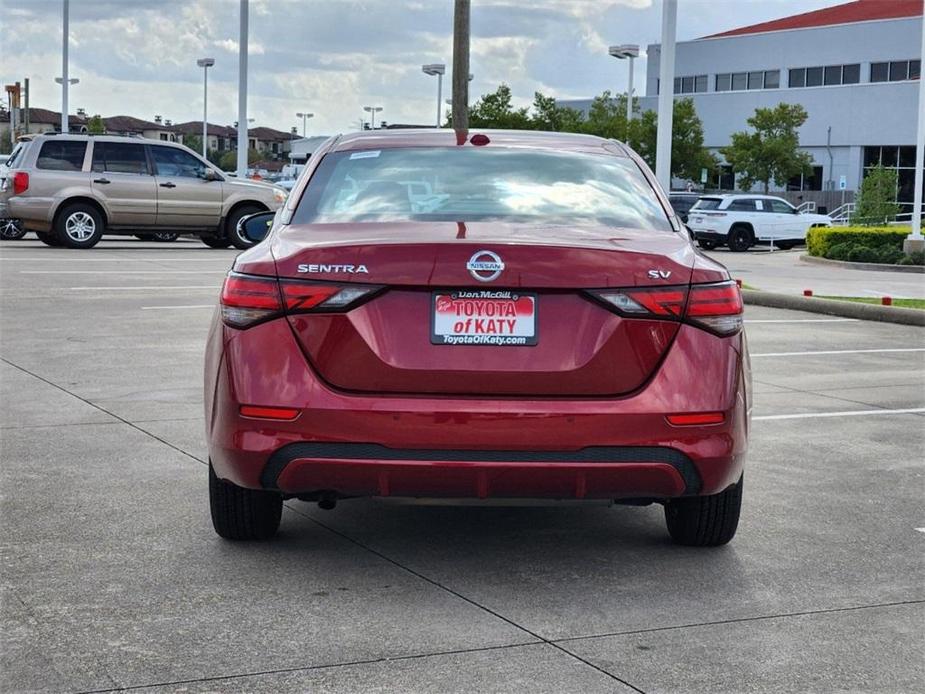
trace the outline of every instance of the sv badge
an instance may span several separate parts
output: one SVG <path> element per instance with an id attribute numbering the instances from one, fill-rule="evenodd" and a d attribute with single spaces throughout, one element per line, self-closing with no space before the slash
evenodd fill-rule
<path id="1" fill-rule="evenodd" d="M 666 271 L 653 269 L 648 271 L 648 277 L 651 279 L 667 279 L 672 275 L 671 271 Z"/>

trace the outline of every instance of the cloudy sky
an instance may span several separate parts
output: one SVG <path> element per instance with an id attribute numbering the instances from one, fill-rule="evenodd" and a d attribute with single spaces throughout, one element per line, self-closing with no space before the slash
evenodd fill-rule
<path id="1" fill-rule="evenodd" d="M 301 122 L 294 113 L 311 110 L 310 134 L 327 134 L 356 128 L 364 104 L 382 105 L 387 121 L 429 124 L 435 116 L 436 80 L 421 73 L 421 64 L 452 61 L 452 0 L 250 0 L 249 116 L 259 124 L 286 130 Z M 81 80 L 70 92 L 71 113 L 81 106 L 90 114 L 131 115 L 151 120 L 158 113 L 177 122 L 202 118 L 202 73 L 195 60 L 209 55 L 217 61 L 209 76 L 209 121 L 228 125 L 237 119 L 238 0 L 70 0 L 70 75 Z M 661 0 L 472 0 L 471 100 L 506 81 L 520 104 L 527 105 L 536 91 L 559 97 L 581 97 L 626 88 L 626 65 L 607 56 L 606 47 L 614 43 L 638 43 L 643 46 L 659 41 Z M 0 0 L 0 79 L 4 85 L 28 76 L 32 87 L 32 106 L 60 108 L 60 89 L 53 80 L 61 74 L 61 0 Z M 678 40 L 686 40 L 740 26 L 838 4 L 838 0 L 679 0 Z M 637 61 L 636 84 L 644 84 L 645 58 Z"/>

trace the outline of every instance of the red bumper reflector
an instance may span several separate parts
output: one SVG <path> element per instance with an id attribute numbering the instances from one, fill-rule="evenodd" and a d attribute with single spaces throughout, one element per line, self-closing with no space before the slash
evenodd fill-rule
<path id="1" fill-rule="evenodd" d="M 719 424 L 724 422 L 724 414 L 721 412 L 710 412 L 706 413 L 682 414 L 668 415 L 666 417 L 669 423 L 676 426 L 689 426 L 700 425 Z"/>
<path id="2" fill-rule="evenodd" d="M 245 417 L 264 419 L 269 419 L 291 421 L 298 417 L 300 410 L 293 408 L 269 407 L 241 405 L 240 408 L 240 414 Z"/>

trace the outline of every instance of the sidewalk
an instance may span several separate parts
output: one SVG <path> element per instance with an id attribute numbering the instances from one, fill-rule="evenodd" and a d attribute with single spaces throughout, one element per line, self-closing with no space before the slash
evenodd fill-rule
<path id="1" fill-rule="evenodd" d="M 811 289 L 815 295 L 842 296 L 869 296 L 873 297 L 890 296 L 896 298 L 925 298 L 925 275 L 912 273 L 883 272 L 824 266 L 800 261 L 798 257 L 806 252 L 804 248 L 785 251 L 776 250 L 771 253 L 764 247 L 743 253 L 735 253 L 723 248 L 708 252 L 708 256 L 727 266 L 733 277 L 756 289 L 787 294 L 802 294 L 804 289 Z"/>

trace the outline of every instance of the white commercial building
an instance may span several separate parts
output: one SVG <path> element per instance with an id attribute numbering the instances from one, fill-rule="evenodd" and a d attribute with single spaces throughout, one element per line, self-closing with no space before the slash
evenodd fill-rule
<path id="1" fill-rule="evenodd" d="M 773 107 L 782 102 L 802 104 L 809 115 L 799 134 L 802 148 L 813 156 L 813 175 L 789 182 L 789 190 L 856 190 L 866 168 L 877 163 L 897 169 L 899 177 L 898 200 L 912 205 L 918 89 L 921 68 L 922 0 L 858 0 L 832 7 L 677 43 L 674 92 L 679 97 L 691 97 L 704 126 L 705 145 L 715 152 L 729 144 L 732 132 L 748 129 L 746 121 L 758 107 Z M 648 45 L 646 95 L 638 100 L 643 110 L 655 110 L 659 84 L 660 46 Z M 733 172 L 727 170 L 721 181 L 710 181 L 714 187 L 733 188 Z M 591 99 L 559 101 L 564 105 L 587 110 Z M 678 20 L 683 23 L 684 4 Z"/>

